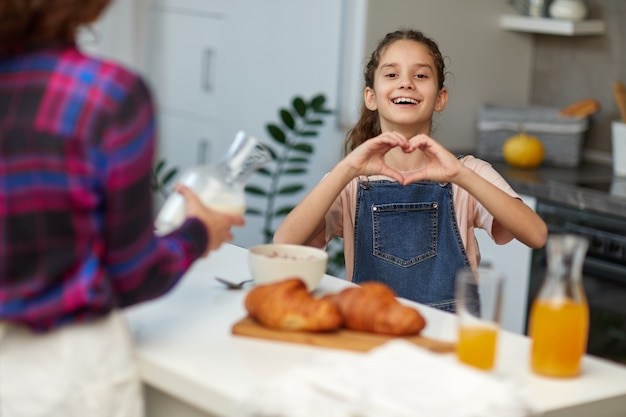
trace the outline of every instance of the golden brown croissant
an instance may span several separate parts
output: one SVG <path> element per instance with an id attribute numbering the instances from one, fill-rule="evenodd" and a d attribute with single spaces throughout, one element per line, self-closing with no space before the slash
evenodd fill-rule
<path id="1" fill-rule="evenodd" d="M 304 282 L 298 278 L 290 278 L 280 282 L 258 286 L 249 291 L 245 299 L 245 307 L 251 317 L 267 327 L 288 330 L 327 331 L 338 329 L 342 323 L 342 318 L 338 309 L 330 299 L 317 299 L 310 294 Z"/>
<path id="2" fill-rule="evenodd" d="M 344 319 L 344 327 L 352 330 L 392 335 L 413 335 L 419 333 L 425 326 L 425 321 L 422 315 L 415 309 L 401 304 L 396 298 L 392 289 L 383 283 L 375 282 L 365 282 L 359 287 L 348 288 L 335 295 L 329 297 L 338 307 Z"/>

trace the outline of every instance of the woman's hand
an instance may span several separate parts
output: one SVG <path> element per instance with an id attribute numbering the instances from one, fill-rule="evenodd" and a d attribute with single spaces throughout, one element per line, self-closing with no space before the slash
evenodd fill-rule
<path id="1" fill-rule="evenodd" d="M 385 162 L 385 154 L 394 148 L 399 147 L 406 152 L 409 146 L 409 141 L 401 134 L 397 132 L 386 132 L 374 138 L 369 139 L 353 150 L 342 162 L 349 164 L 354 172 L 354 176 L 363 175 L 384 175 L 394 179 L 403 184 L 404 178 L 400 172 L 388 166 Z"/>
<path id="2" fill-rule="evenodd" d="M 218 249 L 223 243 L 232 241 L 233 237 L 231 231 L 232 226 L 243 226 L 245 222 L 243 216 L 234 214 L 228 214 L 212 210 L 205 206 L 191 189 L 183 185 L 177 185 L 176 190 L 185 198 L 186 206 L 186 213 L 187 217 L 194 217 L 200 220 L 206 227 L 209 238 L 209 244 L 202 256 L 207 256 L 209 252 Z"/>
<path id="3" fill-rule="evenodd" d="M 425 134 L 420 134 L 408 140 L 409 145 L 404 152 L 412 152 L 419 149 L 426 157 L 428 161 L 423 168 L 404 177 L 402 183 L 406 184 L 423 180 L 428 180 L 436 182 L 454 182 L 459 175 L 463 168 L 462 163 L 451 153 L 435 140 Z"/>

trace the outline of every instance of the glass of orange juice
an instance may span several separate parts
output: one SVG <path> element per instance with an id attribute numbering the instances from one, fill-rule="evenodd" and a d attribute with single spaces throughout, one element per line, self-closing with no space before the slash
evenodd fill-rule
<path id="1" fill-rule="evenodd" d="M 494 367 L 497 350 L 497 346 L 500 323 L 504 277 L 500 272 L 489 268 L 479 268 L 477 272 L 467 269 L 460 270 L 456 276 L 456 309 L 458 321 L 458 336 L 456 352 L 459 360 L 464 363 L 482 370 L 490 370 Z"/>

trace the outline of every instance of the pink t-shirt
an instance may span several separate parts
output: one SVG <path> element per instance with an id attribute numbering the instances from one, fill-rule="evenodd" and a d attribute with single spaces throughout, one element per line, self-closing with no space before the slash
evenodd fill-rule
<path id="1" fill-rule="evenodd" d="M 325 217 L 325 229 L 313 239 L 311 246 L 325 247 L 327 243 L 335 237 L 342 237 L 344 241 L 344 252 L 346 267 L 346 276 L 348 280 L 352 280 L 354 257 L 354 231 L 358 178 L 356 178 L 344 188 L 331 207 Z M 453 198 L 456 218 L 463 243 L 472 268 L 477 268 L 480 261 L 480 254 L 478 244 L 474 234 L 474 228 L 480 228 L 485 230 L 493 240 L 495 238 L 492 234 L 493 216 L 470 194 L 462 188 L 453 184 Z M 482 177 L 513 197 L 520 198 L 517 194 L 495 169 L 489 163 L 471 156 L 466 156 L 460 161 Z M 383 176 L 372 176 L 368 178 L 373 181 L 388 178 Z M 504 243 L 510 241 L 500 237 L 499 242 Z"/>

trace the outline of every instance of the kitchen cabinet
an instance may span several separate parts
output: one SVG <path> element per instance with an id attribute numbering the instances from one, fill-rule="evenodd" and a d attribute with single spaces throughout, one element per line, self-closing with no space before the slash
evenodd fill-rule
<path id="1" fill-rule="evenodd" d="M 159 114 L 159 140 L 158 147 L 160 156 L 167 160 L 168 165 L 183 168 L 211 160 L 211 143 L 218 136 L 217 127 L 221 95 L 218 60 L 222 57 L 222 37 L 227 16 L 221 2 L 213 1 L 200 2 L 191 0 L 158 0 L 153 3 L 149 12 L 149 33 L 150 45 L 146 69 L 147 77 L 154 92 Z"/>
<path id="2" fill-rule="evenodd" d="M 355 19 L 347 0 L 318 0 L 314 2 L 283 0 L 153 0 L 150 6 L 144 71 L 156 101 L 158 121 L 158 157 L 181 172 L 187 167 L 201 163 L 213 163 L 226 152 L 237 131 L 244 130 L 265 143 L 272 143 L 264 127 L 269 123 L 280 123 L 278 109 L 289 107 L 295 95 L 308 99 L 320 93 L 326 96 L 328 108 L 337 109 L 343 55 L 341 49 L 352 50 L 342 43 L 344 30 L 349 31 L 345 19 Z M 307 176 L 302 178 L 308 191 L 339 159 L 343 132 L 335 120 L 337 116 L 330 115 L 315 142 L 315 160 L 311 165 Z M 247 216 L 246 227 L 233 230 L 235 243 L 247 247 L 263 241 L 263 219 L 258 216 Z M 295 194 L 289 204 L 296 204 L 305 194 Z"/>
<path id="3" fill-rule="evenodd" d="M 475 234 L 478 242 L 481 254 L 481 266 L 490 267 L 503 272 L 506 278 L 504 291 L 502 325 L 504 329 L 520 334 L 524 334 L 526 321 L 527 301 L 529 285 L 532 249 L 515 239 L 507 244 L 498 246 L 487 234 L 484 230 L 476 230 Z M 533 196 L 519 195 L 525 203 L 535 211 L 537 201 Z"/>
<path id="4" fill-rule="evenodd" d="M 212 162 L 224 153 L 238 130 L 245 130 L 263 140 L 265 123 L 278 119 L 278 107 L 288 106 L 295 94 L 307 97 L 324 92 L 329 102 L 329 107 L 334 107 L 339 75 L 343 2 L 325 0 L 315 3 L 304 2 L 256 0 L 154 0 L 150 7 L 145 73 L 155 95 L 159 118 L 159 155 L 173 165 L 184 168 L 200 159 Z M 327 138 L 340 144 L 341 130 Z M 325 170 L 314 177 L 317 182 Z"/>
<path id="5" fill-rule="evenodd" d="M 217 68 L 216 61 L 219 57 L 220 40 L 224 18 L 220 15 L 192 14 L 184 11 L 156 8 L 151 11 L 153 26 L 153 41 L 159 46 L 151 55 L 149 68 L 150 80 L 157 87 L 156 91 L 158 100 L 166 110 L 205 117 L 209 120 L 215 117 L 218 103 Z"/>
<path id="6" fill-rule="evenodd" d="M 503 15 L 500 19 L 500 26 L 505 29 L 513 31 L 566 36 L 601 35 L 605 33 L 606 29 L 606 25 L 604 21 L 598 20 L 591 20 L 573 21 L 550 18 L 543 18 L 515 15 Z"/>
<path id="7" fill-rule="evenodd" d="M 160 139 L 159 148 L 160 154 L 166 157 L 168 166 L 177 167 L 187 167 L 195 165 L 208 163 L 212 158 L 212 145 L 217 138 L 216 129 L 210 124 L 194 118 L 190 118 L 177 114 L 170 114 L 163 111 L 160 115 Z"/>

